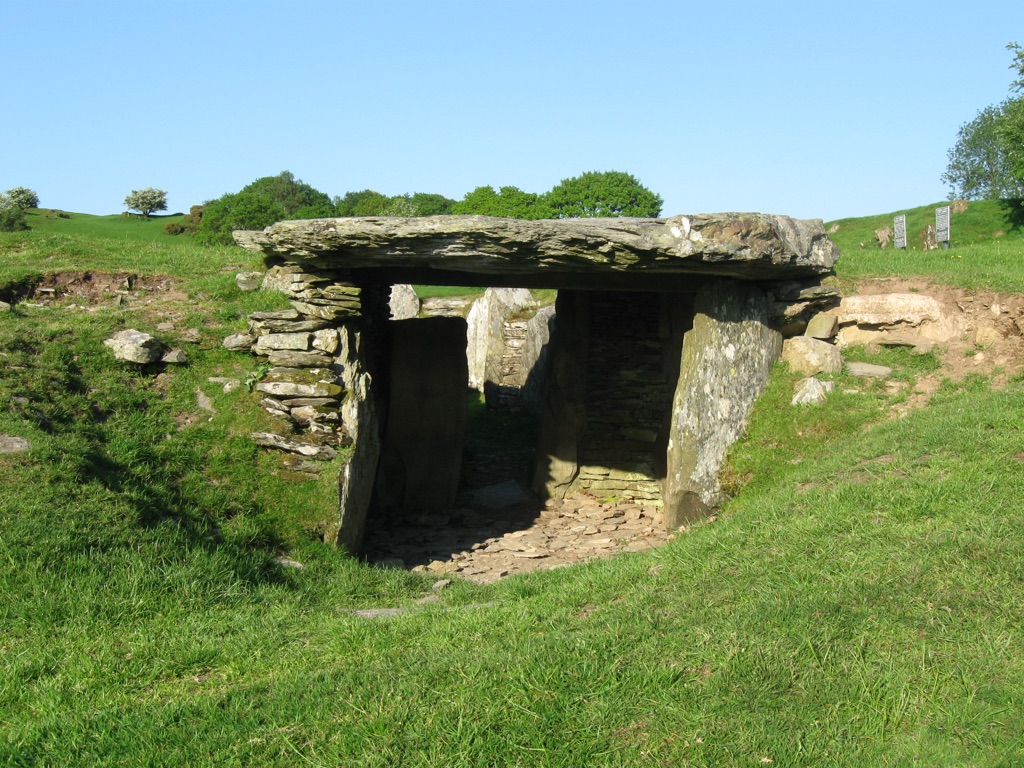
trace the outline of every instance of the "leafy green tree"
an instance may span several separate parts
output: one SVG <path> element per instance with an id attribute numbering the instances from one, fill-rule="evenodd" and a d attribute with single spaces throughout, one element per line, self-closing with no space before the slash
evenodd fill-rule
<path id="1" fill-rule="evenodd" d="M 205 244 L 233 244 L 231 233 L 235 230 L 255 230 L 262 229 L 276 222 L 289 218 L 281 206 L 268 196 L 250 192 L 226 194 L 215 200 L 207 201 L 203 206 L 202 215 L 195 236 L 198 241 Z"/>
<path id="2" fill-rule="evenodd" d="M 12 204 L 22 209 L 34 209 L 39 207 L 39 197 L 35 191 L 19 186 L 8 190 L 6 194 Z"/>
<path id="3" fill-rule="evenodd" d="M 452 206 L 451 213 L 456 214 L 470 214 L 533 220 L 555 217 L 555 213 L 544 196 L 524 191 L 514 186 L 504 186 L 497 190 L 489 186 L 480 186 L 465 195 L 464 199 Z"/>
<path id="4" fill-rule="evenodd" d="M 0 193 L 0 232 L 12 232 L 25 230 L 29 229 L 25 215 L 25 208 L 15 204 L 9 194 Z"/>
<path id="5" fill-rule="evenodd" d="M 1011 91 L 1022 95 L 1012 96 L 1000 105 L 987 107 L 979 112 L 975 119 L 961 126 L 956 143 L 948 152 L 948 166 L 941 178 L 951 187 L 951 196 L 972 199 L 1018 198 L 1024 196 L 1024 49 L 1018 43 L 1011 43 L 1006 46 L 1015 56 L 1009 68 L 1017 70 L 1017 79 L 1011 83 Z"/>
<path id="6" fill-rule="evenodd" d="M 238 193 L 228 193 L 215 200 L 206 201 L 202 207 L 195 235 L 200 242 L 208 244 L 231 244 L 233 240 L 231 234 L 234 229 L 262 229 L 278 221 L 287 220 L 331 217 L 335 215 L 334 204 L 326 194 L 295 178 L 291 172 L 284 171 L 276 176 L 262 177 L 247 185 Z"/>
<path id="7" fill-rule="evenodd" d="M 663 202 L 662 197 L 646 189 L 632 174 L 616 171 L 588 172 L 576 177 L 564 180 L 546 195 L 546 200 L 557 218 L 604 217 L 656 217 L 660 215 Z"/>
<path id="8" fill-rule="evenodd" d="M 334 215 L 334 206 L 328 195 L 295 178 L 291 172 L 285 170 L 276 176 L 263 177 L 242 188 L 241 193 L 258 195 L 268 198 L 279 206 L 284 213 L 285 218 L 312 218 L 329 217 Z"/>
<path id="9" fill-rule="evenodd" d="M 167 209 L 167 192 L 150 187 L 142 190 L 134 190 L 125 198 L 124 203 L 129 210 L 137 210 L 147 219 L 153 212 Z"/>
<path id="10" fill-rule="evenodd" d="M 336 215 L 342 217 L 384 216 L 390 202 L 390 198 L 374 190 L 367 189 L 360 191 L 347 192 L 345 197 L 334 199 Z"/>
<path id="11" fill-rule="evenodd" d="M 442 215 L 451 214 L 455 201 L 440 194 L 428 193 L 413 193 L 410 198 L 414 205 L 416 211 L 415 215 L 420 216 Z"/>
<path id="12" fill-rule="evenodd" d="M 1024 180 L 1015 170 L 1010 138 L 1008 116 L 1015 107 L 1010 101 L 998 106 L 989 106 L 979 112 L 975 119 L 960 127 L 956 144 L 948 152 L 948 166 L 941 179 L 951 187 L 951 197 L 965 199 L 995 199 L 1021 196 L 1024 192 Z"/>
<path id="13" fill-rule="evenodd" d="M 455 201 L 438 194 L 426 193 L 403 194 L 390 197 L 373 190 L 366 189 L 361 191 L 349 192 L 343 197 L 334 199 L 336 215 L 344 217 L 383 216 L 424 216 L 450 213 Z"/>
<path id="14" fill-rule="evenodd" d="M 1011 85 L 1011 90 L 1019 94 L 1004 104 L 1004 114 L 1002 127 L 1004 143 L 1014 175 L 1018 181 L 1019 189 L 1024 187 L 1024 48 L 1015 42 L 1006 46 L 1015 55 L 1010 68 L 1016 70 L 1017 78 Z M 1022 196 L 1019 191 L 1017 196 Z"/>

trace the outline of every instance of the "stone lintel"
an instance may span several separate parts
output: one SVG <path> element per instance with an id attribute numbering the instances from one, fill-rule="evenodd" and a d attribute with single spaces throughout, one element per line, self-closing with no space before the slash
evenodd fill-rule
<path id="1" fill-rule="evenodd" d="M 514 279 L 513 285 L 532 287 L 531 279 L 542 275 L 556 287 L 569 287 L 563 282 L 583 274 L 601 275 L 608 286 L 625 275 L 645 275 L 635 289 L 657 289 L 667 275 L 703 275 L 755 280 L 776 280 L 829 275 L 839 254 L 819 220 L 798 220 L 783 216 L 755 213 L 718 213 L 655 219 L 639 218 L 571 219 L 529 221 L 481 216 L 383 217 L 320 219 L 279 222 L 259 232 L 241 231 L 233 233 L 237 244 L 272 258 L 282 258 L 321 270 L 389 269 L 395 276 L 422 270 L 448 273 L 443 282 L 458 285 L 487 276 L 483 284 L 496 286 L 496 275 Z M 396 282 L 421 282 L 411 278 Z"/>

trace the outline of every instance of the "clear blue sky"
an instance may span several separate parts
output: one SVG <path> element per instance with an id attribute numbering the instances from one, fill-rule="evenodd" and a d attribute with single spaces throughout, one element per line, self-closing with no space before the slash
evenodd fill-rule
<path id="1" fill-rule="evenodd" d="M 664 214 L 751 210 L 827 219 L 887 212 L 943 200 L 949 191 L 939 180 L 959 125 L 1010 94 L 1009 41 L 1024 41 L 1024 2 L 866 1 L 563 2 L 275 0 L 137 3 L 0 0 L 0 46 L 5 64 L 0 96 L 0 190 L 22 185 L 38 191 L 43 206 L 97 214 L 119 213 L 130 190 L 152 186 L 168 191 L 170 211 L 179 211 L 284 170 L 332 196 L 369 188 L 385 193 L 435 192 L 457 199 L 481 184 L 544 192 L 561 180 L 591 170 L 626 170 L 665 199 Z"/>

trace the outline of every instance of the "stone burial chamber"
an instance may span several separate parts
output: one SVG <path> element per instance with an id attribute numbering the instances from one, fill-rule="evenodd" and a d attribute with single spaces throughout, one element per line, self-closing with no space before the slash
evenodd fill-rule
<path id="1" fill-rule="evenodd" d="M 753 403 L 764 388 L 785 336 L 801 333 L 813 314 L 838 302 L 838 290 L 822 284 L 840 255 L 819 221 L 755 213 L 721 213 L 653 219 L 578 219 L 527 221 L 475 216 L 341 218 L 278 222 L 264 230 L 234 232 L 236 243 L 262 254 L 270 267 L 263 285 L 289 294 L 292 310 L 253 315 L 249 331 L 225 342 L 267 356 L 273 368 L 258 386 L 266 406 L 323 443 L 349 447 L 339 487 L 339 510 L 325 537 L 356 554 L 361 549 L 368 519 L 395 511 L 410 513 L 441 511 L 455 503 L 465 435 L 467 386 L 466 321 L 460 316 L 391 318 L 388 299 L 392 286 L 407 284 L 557 290 L 554 311 L 543 316 L 547 342 L 543 368 L 527 372 L 538 403 L 538 438 L 531 486 L 538 497 L 556 502 L 575 492 L 662 506 L 669 529 L 703 517 L 722 501 L 718 475 L 729 446 L 741 435 Z"/>

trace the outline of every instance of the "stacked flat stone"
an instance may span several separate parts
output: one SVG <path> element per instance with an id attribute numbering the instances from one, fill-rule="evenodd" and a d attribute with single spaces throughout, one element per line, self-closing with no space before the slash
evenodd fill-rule
<path id="1" fill-rule="evenodd" d="M 841 291 L 833 286 L 821 285 L 816 278 L 811 280 L 778 282 L 768 286 L 769 318 L 777 329 L 787 338 L 803 334 L 806 330 L 810 321 L 817 315 L 838 306 L 841 298 Z"/>
<path id="2" fill-rule="evenodd" d="M 260 404 L 271 415 L 288 422 L 303 434 L 303 439 L 282 438 L 264 433 L 255 433 L 252 438 L 261 445 L 314 459 L 328 460 L 337 454 L 329 447 L 352 443 L 339 416 L 345 393 L 336 359 L 342 345 L 339 327 L 344 321 L 359 317 L 361 312 L 360 288 L 337 284 L 333 279 L 293 264 L 284 264 L 270 268 L 263 280 L 263 289 L 281 291 L 291 298 L 292 309 L 251 313 L 248 322 L 248 333 L 229 336 L 224 343 L 227 348 L 250 353 L 264 359 L 271 367 L 254 387 L 261 396 Z"/>

